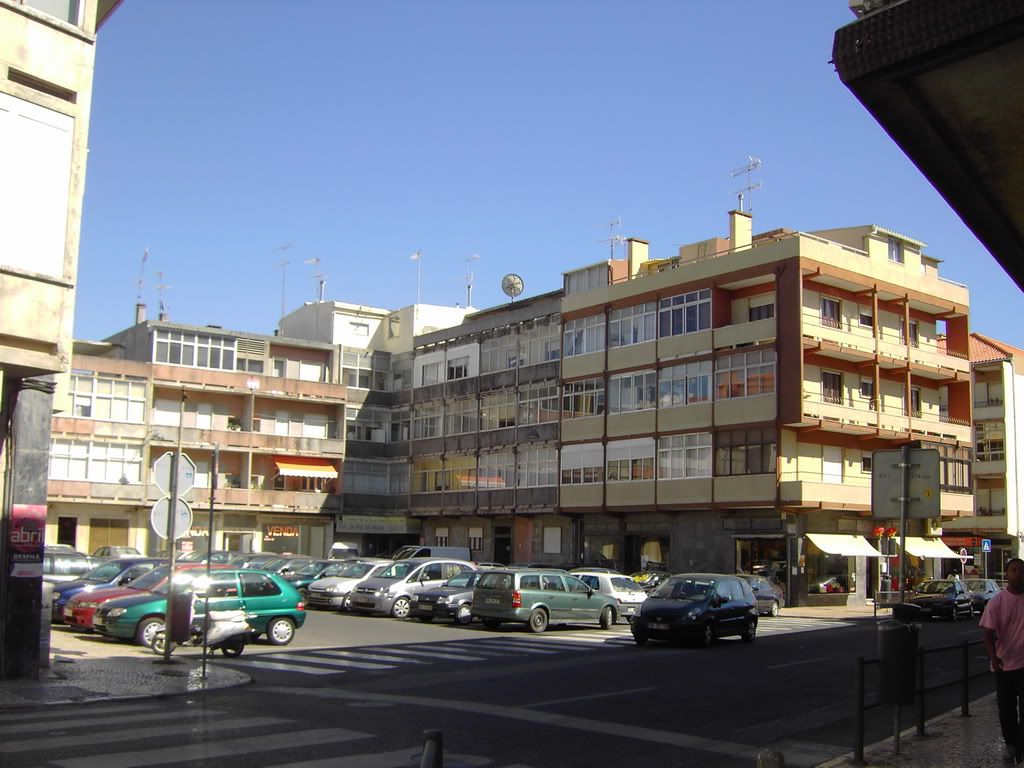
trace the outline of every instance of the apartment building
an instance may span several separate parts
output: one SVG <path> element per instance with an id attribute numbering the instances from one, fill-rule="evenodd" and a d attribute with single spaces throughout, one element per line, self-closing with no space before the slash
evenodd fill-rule
<path id="1" fill-rule="evenodd" d="M 411 473 L 408 496 L 410 513 L 422 522 L 422 539 L 424 543 L 468 547 L 476 561 L 567 563 L 578 548 L 579 526 L 558 511 L 557 476 L 560 381 L 560 291 L 469 314 L 460 325 L 416 336 L 412 378 Z"/>
<path id="2" fill-rule="evenodd" d="M 152 482 L 152 462 L 178 445 L 196 465 L 195 487 L 184 496 L 193 510 L 192 530 L 177 543 L 180 549 L 223 549 L 324 555 L 332 543 L 334 518 L 341 513 L 340 472 L 344 458 L 345 387 L 340 384 L 343 366 L 336 346 L 322 342 L 228 331 L 215 326 L 191 326 L 162 321 L 143 321 L 100 342 L 77 342 L 69 373 L 58 395 L 59 411 L 53 418 L 48 491 L 47 541 L 71 545 L 88 553 L 103 545 L 131 545 L 151 555 L 168 547 L 151 529 L 150 508 L 163 495 Z M 212 503 L 210 491 L 215 476 L 217 489 Z"/>
<path id="3" fill-rule="evenodd" d="M 980 574 L 1003 578 L 1003 564 L 1010 557 L 1019 555 L 1024 537 L 1024 521 L 1020 504 L 1020 478 L 1024 476 L 1024 453 L 1020 449 L 1024 420 L 1017 408 L 1024 403 L 1024 351 L 980 333 L 970 335 L 970 358 L 973 376 L 974 476 L 975 516 L 949 521 L 944 527 L 944 541 L 953 548 L 966 549 L 971 558 L 969 566 Z M 991 549 L 986 552 L 982 542 L 989 539 Z"/>
<path id="4" fill-rule="evenodd" d="M 906 445 L 937 448 L 941 455 L 941 520 L 913 521 L 907 555 L 913 572 L 939 573 L 951 551 L 936 538 L 946 521 L 974 514 L 971 490 L 971 395 L 967 287 L 940 278 L 937 260 L 923 253 L 924 244 L 897 232 L 869 225 L 809 233 L 780 229 L 753 237 L 751 215 L 732 211 L 728 236 L 681 247 L 674 258 L 650 260 L 646 242 L 630 239 L 627 258 L 567 273 L 561 308 L 563 331 L 558 512 L 579 523 L 581 548 L 572 560 L 612 562 L 626 570 L 659 564 L 671 570 L 762 571 L 785 582 L 791 603 L 826 603 L 870 595 L 885 569 L 871 536 L 878 527 L 892 527 L 899 511 L 871 509 L 871 452 Z"/>

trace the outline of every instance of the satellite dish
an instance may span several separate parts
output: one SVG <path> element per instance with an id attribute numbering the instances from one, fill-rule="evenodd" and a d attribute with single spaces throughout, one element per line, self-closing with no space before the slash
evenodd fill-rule
<path id="1" fill-rule="evenodd" d="M 501 288 L 504 293 L 513 299 L 521 294 L 524 288 L 524 281 L 520 276 L 514 273 L 510 273 L 503 277 L 501 283 Z"/>

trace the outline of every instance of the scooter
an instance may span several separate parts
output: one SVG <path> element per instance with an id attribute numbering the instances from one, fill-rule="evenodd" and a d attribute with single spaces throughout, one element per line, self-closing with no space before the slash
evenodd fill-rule
<path id="1" fill-rule="evenodd" d="M 252 637 L 253 629 L 246 620 L 247 616 L 243 610 L 218 611 L 213 610 L 208 613 L 209 620 L 205 638 L 207 646 L 212 650 L 220 650 L 225 657 L 237 657 L 241 655 L 248 640 Z M 171 653 L 176 645 L 196 647 L 204 645 L 204 629 L 207 621 L 200 615 L 190 623 L 188 640 L 183 643 L 171 643 Z M 157 632 L 153 637 L 151 648 L 158 655 L 164 655 L 167 645 L 166 628 Z"/>

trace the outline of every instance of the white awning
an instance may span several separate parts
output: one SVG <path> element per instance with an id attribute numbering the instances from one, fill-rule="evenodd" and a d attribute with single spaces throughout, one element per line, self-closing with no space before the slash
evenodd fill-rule
<path id="1" fill-rule="evenodd" d="M 837 534 L 807 533 L 807 537 L 823 551 L 832 554 L 852 556 L 882 557 L 881 553 L 870 544 L 864 537 L 859 535 Z"/>
<path id="2" fill-rule="evenodd" d="M 951 549 L 940 539 L 929 539 L 921 537 L 906 536 L 905 541 L 905 545 L 908 554 L 924 558 L 960 558 L 959 554 Z"/>

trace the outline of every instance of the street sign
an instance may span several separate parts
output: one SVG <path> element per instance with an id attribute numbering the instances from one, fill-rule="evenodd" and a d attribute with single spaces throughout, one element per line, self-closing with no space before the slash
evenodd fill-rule
<path id="1" fill-rule="evenodd" d="M 908 453 L 909 492 L 907 510 L 907 518 L 940 518 L 939 468 L 939 452 L 935 449 L 911 448 Z M 900 500 L 903 495 L 903 469 L 901 465 L 901 450 L 877 450 L 872 452 L 872 509 L 875 519 L 891 519 L 900 517 Z"/>
<path id="2" fill-rule="evenodd" d="M 179 498 L 176 505 L 172 537 L 175 541 L 185 535 L 191 528 L 193 520 L 193 512 L 187 503 Z M 153 505 L 151 513 L 151 525 L 154 531 L 162 538 L 166 539 L 168 530 L 168 513 L 170 505 L 168 496 L 159 500 Z"/>
<path id="3" fill-rule="evenodd" d="M 959 551 L 959 558 L 962 564 L 962 565 L 966 565 L 967 562 L 970 557 L 966 548 L 961 548 Z"/>
<path id="4" fill-rule="evenodd" d="M 170 451 L 160 456 L 153 465 L 153 481 L 164 494 L 170 494 L 171 478 L 173 455 Z M 194 486 L 196 465 L 187 454 L 181 453 L 178 465 L 176 490 L 179 497 L 187 492 Z"/>
<path id="5" fill-rule="evenodd" d="M 986 539 L 982 539 L 981 548 L 983 553 L 988 553 L 992 551 L 992 543 L 991 539 L 984 538 Z"/>

